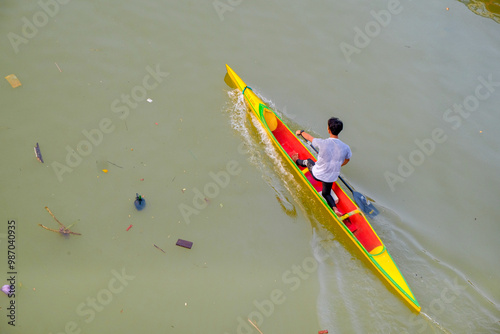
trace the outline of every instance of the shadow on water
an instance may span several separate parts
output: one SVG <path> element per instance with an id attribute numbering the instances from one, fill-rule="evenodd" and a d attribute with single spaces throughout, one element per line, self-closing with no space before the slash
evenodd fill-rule
<path id="1" fill-rule="evenodd" d="M 498 23 L 500 23 L 500 0 L 458 0 L 464 4 L 473 12 L 478 15 L 488 18 L 492 19 Z"/>

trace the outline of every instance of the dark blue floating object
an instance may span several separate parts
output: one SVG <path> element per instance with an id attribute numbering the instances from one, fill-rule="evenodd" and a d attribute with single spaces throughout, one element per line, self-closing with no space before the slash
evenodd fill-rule
<path id="1" fill-rule="evenodd" d="M 190 249 L 192 248 L 193 244 L 193 242 L 181 239 L 178 239 L 177 243 L 176 244 L 176 245 Z"/>
<path id="2" fill-rule="evenodd" d="M 44 163 L 43 158 L 41 153 L 40 148 L 38 143 L 36 143 L 36 146 L 34 148 L 35 155 L 38 161 L 42 163 Z"/>
<path id="3" fill-rule="evenodd" d="M 137 210 L 141 210 L 146 207 L 146 202 L 144 198 L 142 198 L 142 196 L 137 193 L 136 194 L 136 198 L 134 202 L 134 204 Z"/>

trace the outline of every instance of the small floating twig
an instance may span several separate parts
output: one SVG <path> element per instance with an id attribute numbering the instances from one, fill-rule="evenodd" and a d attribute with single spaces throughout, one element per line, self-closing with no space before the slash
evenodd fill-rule
<path id="1" fill-rule="evenodd" d="M 166 253 L 163 249 L 158 246 L 154 244 L 153 244 L 155 248 L 156 248 L 163 252 L 164 253 Z"/>
<path id="2" fill-rule="evenodd" d="M 112 162 L 108 161 L 107 162 L 117 167 L 122 168 L 123 168 L 123 167 L 116 164 Z"/>
<path id="3" fill-rule="evenodd" d="M 257 326 L 257 325 L 253 323 L 249 318 L 248 320 L 259 332 L 259 333 L 263 334 Z"/>
<path id="4" fill-rule="evenodd" d="M 55 64 L 57 67 L 59 71 L 59 72 L 63 72 L 62 71 L 56 62 L 55 63 Z"/>
<path id="5" fill-rule="evenodd" d="M 60 226 L 65 227 L 55 216 L 47 206 L 45 206 L 45 208 L 49 213 L 56 221 Z"/>
<path id="6" fill-rule="evenodd" d="M 82 235 L 79 233 L 70 231 L 70 229 L 64 226 L 55 216 L 50 210 L 47 206 L 45 208 L 54 219 L 60 226 L 59 230 L 52 229 L 45 226 L 41 224 L 38 224 L 38 225 L 47 230 L 54 232 L 59 233 L 66 236 L 69 234 L 78 235 Z M 74 225 L 73 223 L 70 227 Z"/>

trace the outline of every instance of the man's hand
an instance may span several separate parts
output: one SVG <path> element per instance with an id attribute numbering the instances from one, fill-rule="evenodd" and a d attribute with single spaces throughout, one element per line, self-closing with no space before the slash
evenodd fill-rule
<path id="1" fill-rule="evenodd" d="M 314 138 L 315 137 L 313 137 L 307 133 L 302 130 L 297 130 L 296 133 L 297 136 L 302 136 L 305 140 L 311 142 L 312 144 L 312 142 Z"/>

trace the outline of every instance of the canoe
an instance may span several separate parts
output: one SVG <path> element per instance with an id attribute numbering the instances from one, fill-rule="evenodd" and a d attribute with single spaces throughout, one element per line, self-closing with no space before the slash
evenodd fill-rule
<path id="1" fill-rule="evenodd" d="M 277 114 L 256 95 L 228 65 L 226 65 L 227 73 L 224 81 L 232 88 L 238 89 L 243 95 L 247 105 L 266 131 L 271 141 L 311 192 L 320 204 L 330 213 L 331 220 L 324 225 L 337 224 L 348 238 L 352 242 L 375 271 L 390 288 L 414 311 L 419 313 L 421 308 L 403 276 L 386 248 L 359 207 L 355 203 L 340 187 L 336 182 L 333 186 L 333 190 L 338 200 L 337 207 L 344 215 L 339 217 L 335 214 L 321 194 L 322 184 L 313 178 L 307 168 L 297 166 L 291 157 L 294 153 L 298 153 L 300 159 L 316 159 L 307 148 L 288 127 Z"/>

